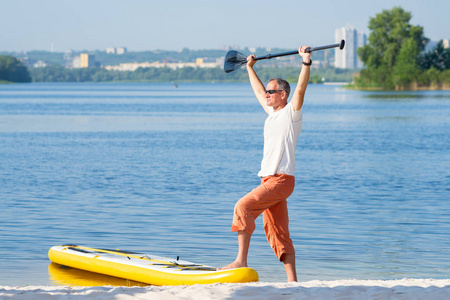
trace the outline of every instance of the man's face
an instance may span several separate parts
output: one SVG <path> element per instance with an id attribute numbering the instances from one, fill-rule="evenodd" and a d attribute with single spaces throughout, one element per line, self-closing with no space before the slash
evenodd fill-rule
<path id="1" fill-rule="evenodd" d="M 286 104 L 286 99 L 284 99 L 286 91 L 277 91 L 279 90 L 278 85 L 275 81 L 270 81 L 267 85 L 266 89 L 267 91 L 272 90 L 277 90 L 275 93 L 271 94 L 267 92 L 266 93 L 266 104 L 271 107 L 276 111 L 279 109 L 283 108 Z"/>

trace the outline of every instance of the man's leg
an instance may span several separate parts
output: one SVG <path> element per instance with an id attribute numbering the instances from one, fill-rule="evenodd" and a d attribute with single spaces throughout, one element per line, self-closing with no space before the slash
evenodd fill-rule
<path id="1" fill-rule="evenodd" d="M 238 254 L 236 260 L 232 263 L 222 268 L 217 269 L 219 270 L 224 270 L 242 267 L 247 267 L 247 260 L 250 242 L 251 238 L 251 234 L 245 231 L 238 231 L 238 247 L 239 245 Z"/>
<path id="2" fill-rule="evenodd" d="M 231 231 L 234 232 L 238 232 L 238 246 L 239 244 L 238 254 L 234 262 L 217 270 L 223 270 L 241 267 L 247 267 L 247 259 L 251 236 L 255 229 L 255 220 L 262 212 L 273 204 L 272 200 L 268 197 L 269 191 L 261 184 L 237 202 L 234 209 L 234 213 Z"/>
<path id="3" fill-rule="evenodd" d="M 280 193 L 280 197 L 285 198 L 263 212 L 264 228 L 267 239 L 279 260 L 283 262 L 286 272 L 288 281 L 296 281 L 297 279 L 295 263 L 295 250 L 289 232 L 289 222 L 287 202 L 285 199 L 288 198 L 294 189 L 295 181 L 295 177 L 286 175 L 279 178 L 280 182 L 273 188 Z"/>
<path id="4" fill-rule="evenodd" d="M 286 202 L 283 202 L 265 211 L 263 216 L 264 222 L 264 227 L 266 234 L 268 240 L 279 260 L 283 262 L 286 272 L 288 282 L 293 281 L 297 281 L 297 278 L 295 262 L 295 252 L 292 241 L 289 236 L 289 231 L 288 226 L 289 220 L 287 216 L 287 206 Z"/>
<path id="5" fill-rule="evenodd" d="M 297 276 L 295 262 L 295 254 L 283 254 L 281 259 L 284 265 L 286 271 L 287 277 L 287 281 L 290 282 L 296 282 L 297 280 Z"/>

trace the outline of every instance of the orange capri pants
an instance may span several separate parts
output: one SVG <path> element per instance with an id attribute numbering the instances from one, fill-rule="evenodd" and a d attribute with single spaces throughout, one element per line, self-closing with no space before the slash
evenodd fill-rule
<path id="1" fill-rule="evenodd" d="M 231 231 L 245 231 L 251 234 L 255 231 L 255 220 L 262 212 L 265 233 L 268 241 L 279 260 L 281 260 L 283 254 L 294 254 L 295 252 L 292 241 L 289 235 L 289 223 L 287 203 L 286 199 L 292 194 L 295 184 L 295 180 L 294 176 L 282 174 L 276 174 L 276 175 L 264 177 L 261 181 L 261 185 L 254 189 L 236 203 Z"/>

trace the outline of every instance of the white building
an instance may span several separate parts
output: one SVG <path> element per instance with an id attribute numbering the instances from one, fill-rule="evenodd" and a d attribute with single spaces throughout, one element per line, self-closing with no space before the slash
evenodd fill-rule
<path id="1" fill-rule="evenodd" d="M 106 53 L 109 54 L 114 54 L 121 55 L 127 53 L 127 48 L 125 47 L 110 47 L 106 49 Z"/>
<path id="2" fill-rule="evenodd" d="M 335 30 L 335 39 L 338 44 L 343 38 L 345 41 L 345 45 L 344 49 L 340 50 L 339 48 L 336 48 L 335 53 L 335 67 L 338 68 L 350 69 L 361 68 L 363 67 L 363 63 L 359 58 L 356 52 L 357 49 L 365 45 L 367 39 L 366 35 L 362 32 L 352 27 L 343 27 Z"/>
<path id="3" fill-rule="evenodd" d="M 196 62 L 181 63 L 183 62 L 175 63 L 152 62 L 134 63 L 122 63 L 119 65 L 111 65 L 103 67 L 108 70 L 123 71 L 134 71 L 140 68 L 162 68 L 166 67 L 170 68 L 174 70 L 181 68 L 189 67 L 196 68 L 214 68 L 223 66 L 223 61 L 219 60 L 215 62 L 204 62 L 204 59 L 200 58 L 196 58 Z"/>
<path id="4" fill-rule="evenodd" d="M 84 68 L 95 67 L 99 65 L 95 60 L 95 56 L 92 54 L 85 53 L 81 53 L 81 54 L 74 57 L 72 63 L 72 67 L 75 68 Z"/>
<path id="5" fill-rule="evenodd" d="M 119 47 L 117 48 L 116 49 L 116 54 L 121 55 L 127 53 L 127 48 L 125 47 Z"/>

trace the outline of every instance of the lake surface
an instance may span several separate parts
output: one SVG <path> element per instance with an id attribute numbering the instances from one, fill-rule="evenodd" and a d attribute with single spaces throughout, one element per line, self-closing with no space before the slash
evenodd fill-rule
<path id="1" fill-rule="evenodd" d="M 48 249 L 54 245 L 70 243 L 95 247 L 120 249 L 174 257 L 219 267 L 233 261 L 237 252 L 236 234 L 230 232 L 233 208 L 236 201 L 260 183 L 257 174 L 262 156 L 264 114 L 248 84 L 179 84 L 178 89 L 169 84 L 124 84 L 30 84 L 0 85 L 0 285 L 51 285 L 59 283 L 49 273 Z M 289 201 L 291 235 L 296 248 L 299 280 L 434 278 L 449 278 L 450 272 L 450 91 L 398 92 L 368 92 L 345 90 L 337 86 L 309 85 L 303 110 L 303 129 L 297 146 L 296 188 Z M 283 266 L 278 262 L 265 238 L 260 216 L 250 249 L 249 264 L 259 272 L 261 281 L 284 282 L 286 278 Z"/>

